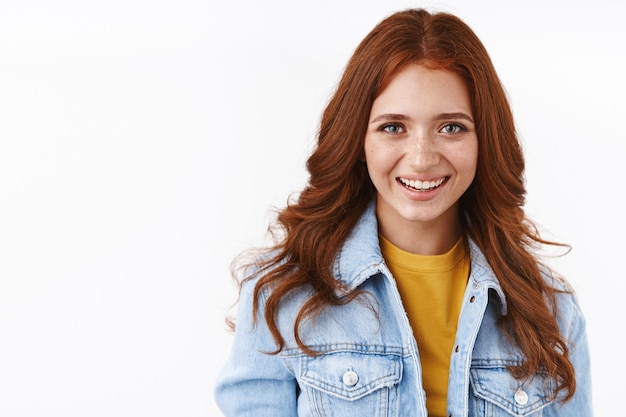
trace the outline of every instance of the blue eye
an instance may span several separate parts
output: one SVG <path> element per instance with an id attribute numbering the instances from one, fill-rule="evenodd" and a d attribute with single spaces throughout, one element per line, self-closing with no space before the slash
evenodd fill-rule
<path id="1" fill-rule="evenodd" d="M 441 130 L 442 133 L 451 134 L 461 133 L 462 132 L 466 130 L 464 126 L 455 123 L 451 123 L 444 126 Z"/>
<path id="2" fill-rule="evenodd" d="M 393 123 L 389 123 L 384 125 L 379 128 L 379 130 L 390 134 L 398 134 L 403 133 L 404 130 L 402 126 L 398 124 Z"/>

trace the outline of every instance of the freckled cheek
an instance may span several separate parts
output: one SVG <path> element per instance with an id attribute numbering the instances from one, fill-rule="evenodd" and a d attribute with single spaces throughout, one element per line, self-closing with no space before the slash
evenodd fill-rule
<path id="1" fill-rule="evenodd" d="M 372 149 L 367 156 L 368 159 L 371 164 L 381 169 L 387 168 L 394 165 L 399 160 L 399 156 L 394 153 L 389 151 L 389 149 Z"/>
<path id="2" fill-rule="evenodd" d="M 474 178 L 475 177 L 478 166 L 477 159 L 478 157 L 477 153 L 471 154 L 473 153 L 469 152 L 464 164 L 466 172 Z"/>

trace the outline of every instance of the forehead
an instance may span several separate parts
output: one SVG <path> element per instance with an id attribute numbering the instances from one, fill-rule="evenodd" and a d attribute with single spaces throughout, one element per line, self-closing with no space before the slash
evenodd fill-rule
<path id="1" fill-rule="evenodd" d="M 392 76 L 385 87 L 376 98 L 372 107 L 372 113 L 379 111 L 400 110 L 407 108 L 440 111 L 462 111 L 470 113 L 472 108 L 468 88 L 463 78 L 452 72 L 440 69 L 434 69 L 418 64 L 412 64 L 403 68 Z"/>

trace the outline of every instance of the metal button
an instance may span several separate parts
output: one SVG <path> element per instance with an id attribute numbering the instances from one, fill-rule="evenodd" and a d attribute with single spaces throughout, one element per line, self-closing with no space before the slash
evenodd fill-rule
<path id="1" fill-rule="evenodd" d="M 342 379 L 344 384 L 348 386 L 353 386 L 357 384 L 359 378 L 358 377 L 357 373 L 353 371 L 346 371 L 343 375 Z"/>
<path id="2" fill-rule="evenodd" d="M 527 404 L 529 397 L 528 399 L 528 394 L 523 390 L 522 389 L 518 389 L 515 393 L 514 398 L 517 404 L 522 405 L 523 405 Z"/>

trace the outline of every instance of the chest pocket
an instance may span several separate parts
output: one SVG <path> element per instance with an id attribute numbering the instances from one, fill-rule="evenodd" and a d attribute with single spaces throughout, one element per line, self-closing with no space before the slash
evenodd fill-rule
<path id="1" fill-rule="evenodd" d="M 532 379 L 525 381 L 518 380 L 512 377 L 505 367 L 472 367 L 470 373 L 470 381 L 472 389 L 470 396 L 470 403 L 474 403 L 474 408 L 477 416 L 486 417 L 541 417 L 545 407 L 553 402 L 554 383 L 542 374 L 537 374 Z"/>
<path id="2" fill-rule="evenodd" d="M 313 357 L 306 356 L 302 358 L 300 373 L 298 379 L 301 389 L 306 392 L 311 413 L 315 416 L 348 416 L 365 415 L 379 417 L 394 415 L 398 405 L 398 386 L 402 376 L 402 357 L 395 355 L 386 355 L 369 353 L 340 351 L 324 354 Z"/>

